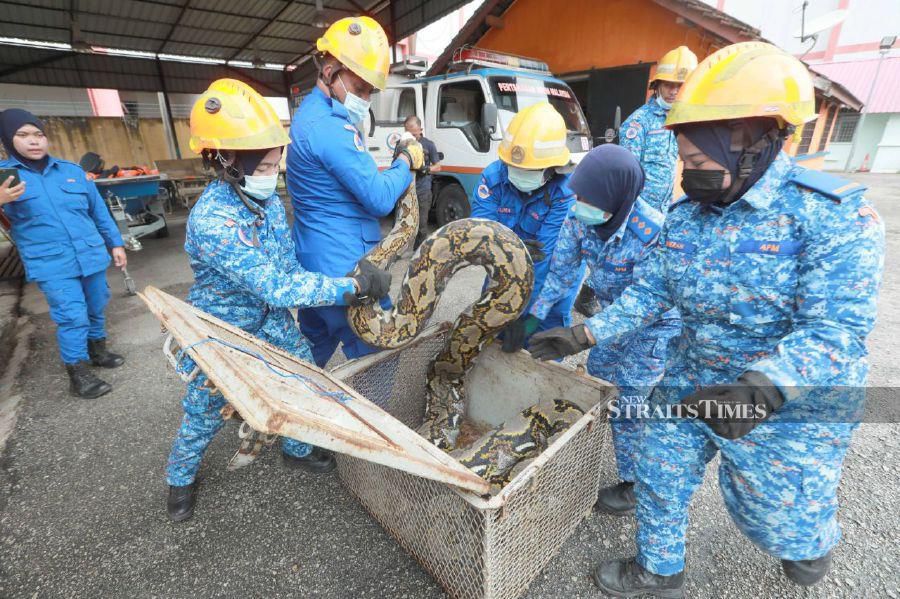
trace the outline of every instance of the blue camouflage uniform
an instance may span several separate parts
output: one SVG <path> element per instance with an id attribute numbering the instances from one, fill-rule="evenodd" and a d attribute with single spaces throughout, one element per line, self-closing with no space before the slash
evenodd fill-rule
<path id="1" fill-rule="evenodd" d="M 484 169 L 480 182 L 473 192 L 471 217 L 487 219 L 501 223 L 511 229 L 524 241 L 535 240 L 543 243 L 542 251 L 547 255 L 545 259 L 534 263 L 534 284 L 531 298 L 526 313 L 537 299 L 547 277 L 561 227 L 575 201 L 573 192 L 567 187 L 568 175 L 557 175 L 539 189 L 529 194 L 520 191 L 509 182 L 507 165 L 498 159 Z M 541 317 L 542 321 L 539 330 L 569 325 L 571 321 L 571 311 L 584 274 L 584 269 L 580 268 L 573 283 Z"/>
<path id="2" fill-rule="evenodd" d="M 740 529 L 765 551 L 784 560 L 813 560 L 826 554 L 839 540 L 836 493 L 844 457 L 863 401 L 868 365 L 865 341 L 873 326 L 883 266 L 884 228 L 877 214 L 863 196 L 861 185 L 796 166 L 781 153 L 744 197 L 724 208 L 706 208 L 684 200 L 673 204 L 657 249 L 639 278 L 611 306 L 585 323 L 600 344 L 617 340 L 675 306 L 683 319 L 683 333 L 670 345 L 665 377 L 647 404 L 662 410 L 703 386 L 730 383 L 747 370 L 759 371 L 771 379 L 785 396 L 784 406 L 745 436 L 734 441 L 721 438 L 699 419 L 652 419 L 645 424 L 636 482 L 638 562 L 651 572 L 668 576 L 684 569 L 684 545 L 690 498 L 703 479 L 706 463 L 720 450 L 719 484 L 727 509 Z"/>
<path id="3" fill-rule="evenodd" d="M 295 218 L 292 233 L 298 259 L 303 268 L 330 276 L 343 276 L 352 271 L 358 261 L 381 240 L 379 217 L 387 216 L 414 179 L 405 161 L 397 159 L 385 172 L 380 172 L 374 160 L 367 151 L 361 134 L 351 122 L 344 106 L 328 97 L 317 87 L 301 103 L 294 117 L 290 131 L 292 143 L 288 146 L 287 167 L 287 186 L 292 199 Z M 347 323 L 345 307 L 329 306 L 300 310 L 298 319 L 302 331 L 311 342 L 315 363 L 321 367 L 327 363 L 339 343 L 343 342 L 343 352 L 350 359 L 378 351 L 357 338 Z"/>
<path id="4" fill-rule="evenodd" d="M 665 213 L 670 205 L 674 187 L 674 179 L 678 153 L 677 143 L 673 132 L 663 127 L 668 111 L 661 107 L 654 96 L 627 118 L 620 128 L 619 135 L 620 145 L 626 148 L 637 158 L 645 173 L 645 184 L 640 196 L 653 207 Z"/>
<path id="5" fill-rule="evenodd" d="M 62 359 L 67 365 L 88 359 L 87 341 L 106 338 L 104 311 L 110 297 L 105 272 L 110 262 L 109 249 L 123 246 L 123 240 L 109 211 L 93 182 L 88 180 L 84 171 L 76 164 L 49 155 L 47 165 L 42 173 L 35 172 L 15 158 L 0 161 L 0 168 L 16 168 L 26 187 L 24 194 L 16 201 L 6 204 L 2 209 L 11 222 L 11 234 L 23 261 L 27 279 L 36 282 L 47 299 L 51 317 L 57 325 L 57 338 Z"/>
<path id="6" fill-rule="evenodd" d="M 354 293 L 354 282 L 348 278 L 331 278 L 305 270 L 298 264 L 288 230 L 283 206 L 277 193 L 261 204 L 266 216 L 259 220 L 242 202 L 230 185 L 215 180 L 206 189 L 192 209 L 187 224 L 185 247 L 195 279 L 187 299 L 192 305 L 248 332 L 306 361 L 313 359 L 308 344 L 299 332 L 289 311 L 289 307 L 341 304 L 345 292 Z M 222 394 L 211 395 L 205 385 L 207 378 L 201 372 L 189 385 L 182 403 L 185 413 L 168 461 L 167 480 L 171 486 L 184 486 L 194 481 L 204 452 L 215 434 L 224 424 L 220 411 L 226 402 Z M 286 438 L 282 440 L 283 452 L 300 458 L 308 455 L 312 448 L 306 444 Z M 186 356 L 179 369 L 189 373 L 196 365 Z"/>
<path id="7" fill-rule="evenodd" d="M 610 305 L 637 276 L 656 244 L 664 219 L 660 212 L 638 198 L 628 218 L 608 241 L 603 241 L 594 230 L 571 215 L 564 221 L 550 266 L 549 274 L 541 292 L 530 311 L 536 317 L 543 318 L 555 303 L 579 281 L 578 273 L 586 264 L 590 269 L 588 284 L 597 291 L 597 298 L 604 308 Z M 652 324 L 617 340 L 594 346 L 589 353 L 587 365 L 589 374 L 608 380 L 619 388 L 620 396 L 618 402 L 624 413 L 625 406 L 641 405 L 664 374 L 667 343 L 680 331 L 680 320 L 674 309 Z M 641 429 L 641 420 L 621 417 L 611 421 L 619 478 L 632 483 L 635 479 L 634 472 Z"/>

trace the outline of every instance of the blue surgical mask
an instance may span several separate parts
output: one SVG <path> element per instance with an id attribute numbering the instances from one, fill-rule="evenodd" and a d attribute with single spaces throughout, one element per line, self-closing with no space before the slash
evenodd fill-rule
<path id="1" fill-rule="evenodd" d="M 671 104 L 665 100 L 660 96 L 657 96 L 656 99 L 657 104 L 662 108 L 667 111 L 671 108 L 672 104 Z"/>
<path id="2" fill-rule="evenodd" d="M 606 223 L 613 217 L 613 214 L 583 202 L 576 201 L 573 214 L 576 219 L 588 226 L 600 225 Z"/>
<path id="3" fill-rule="evenodd" d="M 244 175 L 244 184 L 240 187 L 247 195 L 257 200 L 266 200 L 274 194 L 277 187 L 278 175 Z"/>
<path id="4" fill-rule="evenodd" d="M 508 178 L 511 184 L 519 190 L 526 193 L 530 193 L 539 188 L 544 184 L 544 170 L 535 170 L 523 169 L 512 166 L 508 166 Z"/>
<path id="5" fill-rule="evenodd" d="M 365 118 L 368 114 L 371 103 L 348 91 L 339 75 L 338 78 L 345 92 L 345 96 L 343 104 L 349 115 L 351 122 L 355 125 L 359 125 L 364 122 Z"/>

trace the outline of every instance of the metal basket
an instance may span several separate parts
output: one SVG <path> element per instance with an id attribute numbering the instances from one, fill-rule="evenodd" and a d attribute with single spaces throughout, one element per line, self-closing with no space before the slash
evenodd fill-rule
<path id="1" fill-rule="evenodd" d="M 466 599 L 513 599 L 519 597 L 591 510 L 596 498 L 601 470 L 601 452 L 610 432 L 604 418 L 607 402 L 616 395 L 614 387 L 560 365 L 538 363 L 523 353 L 510 355 L 488 347 L 467 379 L 471 403 L 484 397 L 482 416 L 504 406 L 506 416 L 538 401 L 550 389 L 570 399 L 577 398 L 591 409 L 496 496 L 484 498 L 434 481 L 344 455 L 336 456 L 340 479 L 370 514 L 420 563 L 451 596 Z M 356 360 L 338 367 L 332 373 L 413 429 L 423 422 L 425 381 L 427 367 L 444 343 L 449 327 L 444 323 L 405 348 Z"/>

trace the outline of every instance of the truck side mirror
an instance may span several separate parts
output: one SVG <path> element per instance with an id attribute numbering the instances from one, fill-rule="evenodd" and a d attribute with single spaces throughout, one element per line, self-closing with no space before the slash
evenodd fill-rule
<path id="1" fill-rule="evenodd" d="M 443 161 L 444 159 L 444 153 L 442 152 L 438 152 L 438 159 L 439 161 Z"/>
<path id="2" fill-rule="evenodd" d="M 492 103 L 486 103 L 482 105 L 481 112 L 481 123 L 482 129 L 492 135 L 496 130 L 498 113 L 496 105 Z"/>
<path id="3" fill-rule="evenodd" d="M 368 137 L 374 137 L 376 123 L 375 122 L 375 116 L 373 111 L 370 106 L 369 111 L 369 130 Z"/>

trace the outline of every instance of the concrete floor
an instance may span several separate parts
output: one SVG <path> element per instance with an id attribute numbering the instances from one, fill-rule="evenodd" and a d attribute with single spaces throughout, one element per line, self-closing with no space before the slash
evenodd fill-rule
<path id="1" fill-rule="evenodd" d="M 352 499 L 333 475 L 318 477 L 282 469 L 273 450 L 252 467 L 229 473 L 223 468 L 236 443 L 232 425 L 215 439 L 206 457 L 197 512 L 192 520 L 176 526 L 166 519 L 163 468 L 179 419 L 183 385 L 164 362 L 158 323 L 136 298 L 125 297 L 120 275 L 110 270 L 109 281 L 115 293 L 108 312 L 111 343 L 127 357 L 126 367 L 105 374 L 116 390 L 97 401 L 78 401 L 67 396 L 65 375 L 58 361 L 53 328 L 40 295 L 27 292 L 24 306 L 36 330 L 17 390 L 23 398 L 16 428 L 0 458 L 0 597 L 333 597 L 414 598 L 443 596 L 441 589 Z M 781 575 L 777 561 L 754 548 L 730 522 L 717 491 L 715 463 L 695 498 L 688 538 L 688 595 L 692 597 L 900 597 L 899 541 L 900 437 L 897 424 L 863 424 L 847 457 L 840 493 L 844 539 L 835 552 L 835 569 L 825 582 L 810 591 L 794 586 Z M 888 227 L 888 256 L 878 324 L 869 341 L 872 365 L 871 386 L 879 388 L 877 401 L 896 405 L 900 355 L 900 268 L 900 176 L 860 175 Z M 587 576 L 598 560 L 633 554 L 634 519 L 591 515 L 529 589 L 528 598 L 599 596 Z M 130 255 L 131 273 L 140 287 L 151 284 L 183 297 L 192 279 L 182 248 L 184 225 L 173 224 L 171 239 L 146 241 L 144 251 Z M 436 317 L 451 319 L 478 295 L 481 277 L 477 269 L 460 272 L 443 298 Z M 613 458 L 609 452 L 605 479 L 614 480 Z"/>

